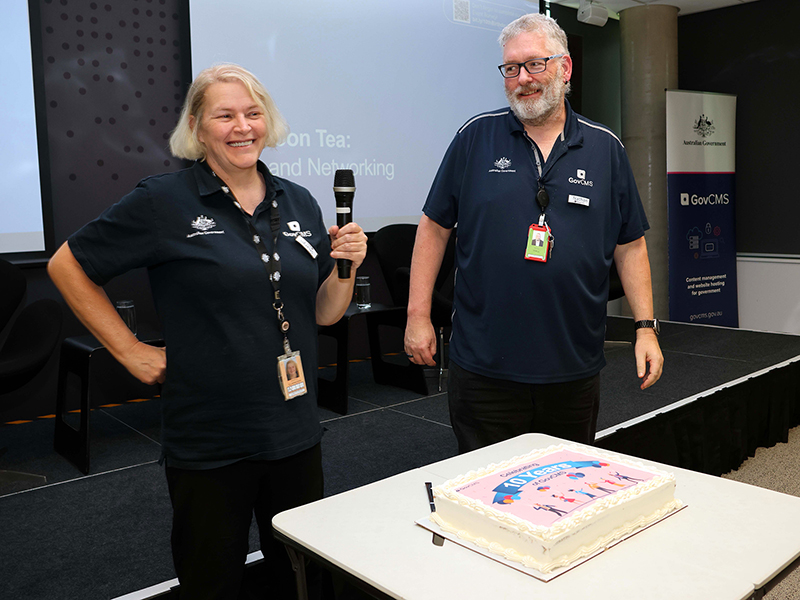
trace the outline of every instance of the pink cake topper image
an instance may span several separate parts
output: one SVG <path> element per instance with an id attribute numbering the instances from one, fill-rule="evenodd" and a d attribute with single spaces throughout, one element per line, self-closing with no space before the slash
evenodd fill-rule
<path id="1" fill-rule="evenodd" d="M 573 512 L 590 505 L 596 500 L 654 478 L 655 474 L 605 460 L 588 460 L 586 455 L 570 450 L 559 450 L 533 461 L 477 479 L 455 490 L 459 493 L 505 512 L 513 509 L 515 515 L 541 525 L 548 526 Z"/>
<path id="2" fill-rule="evenodd" d="M 532 482 L 553 474 L 557 474 L 568 469 L 583 469 L 608 467 L 609 463 L 593 460 L 576 460 L 562 460 L 541 466 L 539 466 L 535 463 L 528 469 L 524 472 L 515 474 L 499 484 L 492 490 L 497 493 L 492 503 L 498 503 L 502 501 L 502 498 L 515 493 L 522 487 Z M 576 473 L 571 473 L 573 479 L 578 477 Z"/>

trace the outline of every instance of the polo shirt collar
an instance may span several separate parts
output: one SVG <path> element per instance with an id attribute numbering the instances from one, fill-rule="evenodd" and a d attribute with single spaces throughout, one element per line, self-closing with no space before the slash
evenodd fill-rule
<path id="1" fill-rule="evenodd" d="M 583 145 L 583 133 L 576 114 L 573 110 L 568 100 L 565 98 L 566 118 L 563 132 L 559 139 L 565 142 L 568 147 L 579 146 Z M 518 132 L 524 135 L 524 127 L 509 106 L 509 128 L 511 132 Z"/>
<path id="2" fill-rule="evenodd" d="M 203 161 L 197 160 L 192 167 L 192 170 L 198 187 L 198 191 L 201 197 L 208 196 L 221 191 L 221 180 L 213 175 L 209 166 Z M 264 163 L 260 159 L 257 163 L 257 170 L 261 173 L 265 180 L 267 186 L 268 194 L 270 189 L 275 190 L 276 195 L 281 195 L 284 191 L 283 183 L 278 179 L 274 177 Z"/>
<path id="3" fill-rule="evenodd" d="M 581 146 L 583 143 L 583 132 L 576 113 L 573 110 L 568 100 L 565 99 L 566 113 L 566 120 L 563 135 L 564 135 L 564 139 L 569 147 L 576 146 Z"/>

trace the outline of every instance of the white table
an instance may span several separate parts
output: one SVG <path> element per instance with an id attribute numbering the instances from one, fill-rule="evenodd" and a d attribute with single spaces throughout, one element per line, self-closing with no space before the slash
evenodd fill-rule
<path id="1" fill-rule="evenodd" d="M 470 470 L 563 441 L 541 434 L 529 434 L 470 453 L 432 464 L 277 515 L 272 521 L 279 538 L 294 548 L 366 583 L 378 596 L 414 600 L 438 597 L 570 600 L 589 598 L 593 600 L 652 599 L 744 600 L 750 598 L 800 555 L 800 498 L 648 461 L 641 462 L 675 473 L 677 481 L 676 496 L 689 507 L 549 582 L 545 583 L 447 540 L 442 547 L 432 544 L 432 534 L 413 522 L 429 514 L 425 482 L 430 481 L 434 486 Z"/>

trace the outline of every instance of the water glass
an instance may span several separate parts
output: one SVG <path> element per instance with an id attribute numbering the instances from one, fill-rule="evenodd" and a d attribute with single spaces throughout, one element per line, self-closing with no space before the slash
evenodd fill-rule
<path id="1" fill-rule="evenodd" d="M 359 310 L 369 309 L 371 306 L 370 283 L 368 276 L 357 276 L 356 279 L 355 289 L 356 305 Z"/>
<path id="2" fill-rule="evenodd" d="M 134 302 L 131 300 L 120 300 L 115 303 L 115 308 L 122 319 L 132 332 L 137 336 L 137 323 Z"/>

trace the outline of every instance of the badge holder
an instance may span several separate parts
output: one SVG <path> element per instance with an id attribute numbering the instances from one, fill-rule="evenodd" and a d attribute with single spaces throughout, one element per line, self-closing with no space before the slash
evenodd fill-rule
<path id="1" fill-rule="evenodd" d="M 281 330 L 284 334 L 283 346 L 285 354 L 278 356 L 277 363 L 278 376 L 282 392 L 286 401 L 307 394 L 307 387 L 299 351 L 292 351 L 289 342 L 287 334 L 290 325 L 282 313 L 283 303 L 277 300 L 273 305 L 276 311 Z"/>
<path id="2" fill-rule="evenodd" d="M 551 230 L 545 219 L 545 210 L 549 203 L 549 197 L 544 187 L 540 187 L 536 195 L 536 200 L 541 210 L 541 212 L 538 223 L 531 224 L 529 228 L 524 259 L 540 262 L 547 262 L 552 252 L 552 248 L 554 244 L 554 238 Z"/>
<path id="3" fill-rule="evenodd" d="M 278 357 L 278 375 L 285 400 L 289 400 L 307 393 L 307 389 L 301 360 L 300 353 L 295 351 L 282 355 Z"/>
<path id="4" fill-rule="evenodd" d="M 525 259 L 542 262 L 546 262 L 549 256 L 551 242 L 550 237 L 550 231 L 545 222 L 544 226 L 533 224 L 529 227 L 527 244 L 525 254 Z"/>

